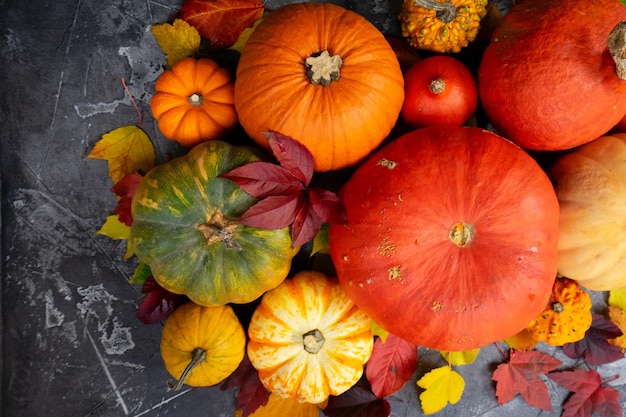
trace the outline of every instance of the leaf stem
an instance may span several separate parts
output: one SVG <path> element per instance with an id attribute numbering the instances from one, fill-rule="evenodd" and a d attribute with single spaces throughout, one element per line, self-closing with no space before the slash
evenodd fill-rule
<path id="1" fill-rule="evenodd" d="M 508 362 L 509 360 L 504 352 L 501 347 L 499 343 L 496 341 L 494 344 L 505 362 Z"/>
<path id="2" fill-rule="evenodd" d="M 124 90 L 129 97 L 132 104 L 137 113 L 138 117 L 138 122 L 137 127 L 141 129 L 142 121 L 142 115 L 140 110 L 134 98 L 130 92 L 128 88 L 124 78 L 122 77 L 121 81 L 124 88 Z"/>

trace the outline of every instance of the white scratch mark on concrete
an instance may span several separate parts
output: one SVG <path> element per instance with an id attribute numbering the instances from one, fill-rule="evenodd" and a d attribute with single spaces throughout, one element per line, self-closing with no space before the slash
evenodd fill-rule
<path id="1" fill-rule="evenodd" d="M 188 392 L 192 391 L 192 388 L 190 388 L 164 400 L 159 403 L 156 404 L 150 408 L 140 413 L 133 416 L 134 417 L 138 417 L 143 416 L 153 411 L 174 400 L 183 395 L 187 394 Z"/>
<path id="2" fill-rule="evenodd" d="M 45 292 L 44 296 L 45 302 L 45 325 L 46 329 L 48 329 L 61 326 L 64 322 L 65 316 L 60 310 L 55 307 L 54 302 L 54 298 L 51 290 L 50 289 Z"/>
<path id="3" fill-rule="evenodd" d="M 85 328 L 93 348 L 99 360 L 105 374 L 114 391 L 119 403 L 122 408 L 124 415 L 129 415 L 129 411 L 127 406 L 117 386 L 105 361 L 88 329 Z"/>
<path id="4" fill-rule="evenodd" d="M 119 323 L 117 317 L 113 317 L 113 329 L 108 337 L 103 331 L 100 340 L 107 354 L 112 355 L 121 355 L 128 350 L 133 349 L 135 346 L 129 327 L 122 327 Z"/>

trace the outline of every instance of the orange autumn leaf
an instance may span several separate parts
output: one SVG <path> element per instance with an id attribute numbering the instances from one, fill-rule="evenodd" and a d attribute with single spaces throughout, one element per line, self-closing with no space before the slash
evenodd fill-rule
<path id="1" fill-rule="evenodd" d="M 154 147 L 148 136 L 142 129 L 137 126 L 124 126 L 107 133 L 97 142 L 89 154 L 88 158 L 108 160 L 109 175 L 115 185 L 127 175 L 139 171 L 147 172 L 154 167 L 156 157 Z"/>
<path id="2" fill-rule="evenodd" d="M 263 17 L 264 11 L 264 0 L 185 0 L 179 11 L 179 16 L 197 29 L 202 37 L 210 40 L 211 49 L 220 49 L 229 47 L 234 44 L 245 29 L 251 27 L 255 22 Z"/>
<path id="3" fill-rule="evenodd" d="M 319 406 L 309 403 L 301 403 L 292 398 L 281 398 L 276 394 L 272 393 L 269 398 L 268 402 L 249 415 L 249 417 L 274 417 L 278 416 L 299 417 L 318 417 L 319 413 Z M 235 417 L 243 417 L 243 411 L 238 409 L 235 412 Z"/>
<path id="4" fill-rule="evenodd" d="M 608 312 L 610 320 L 621 330 L 623 334 L 616 338 L 607 340 L 610 344 L 621 347 L 623 352 L 626 348 L 626 312 L 620 308 L 613 305 L 608 305 Z"/>

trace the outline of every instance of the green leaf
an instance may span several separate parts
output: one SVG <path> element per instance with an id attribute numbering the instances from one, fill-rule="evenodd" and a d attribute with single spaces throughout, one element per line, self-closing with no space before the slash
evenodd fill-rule
<path id="1" fill-rule="evenodd" d="M 133 275 L 129 281 L 130 284 L 143 284 L 152 274 L 151 268 L 146 264 L 140 262 L 137 266 L 133 274 Z"/>
<path id="2" fill-rule="evenodd" d="M 330 254 L 329 248 L 328 233 L 329 227 L 329 223 L 324 223 L 314 238 L 313 243 L 312 250 L 310 256 L 312 256 L 317 253 L 324 254 Z"/>

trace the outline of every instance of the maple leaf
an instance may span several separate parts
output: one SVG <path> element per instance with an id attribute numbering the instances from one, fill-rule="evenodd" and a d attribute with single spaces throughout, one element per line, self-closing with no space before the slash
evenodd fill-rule
<path id="1" fill-rule="evenodd" d="M 174 294 L 166 290 L 157 283 L 155 279 L 151 276 L 146 279 L 142 286 L 142 292 L 144 296 L 138 308 L 137 313 L 138 318 L 145 324 L 153 324 L 164 320 L 181 305 L 189 301 L 185 295 Z"/>
<path id="2" fill-rule="evenodd" d="M 464 390 L 465 384 L 463 377 L 449 366 L 444 366 L 432 370 L 424 375 L 417 381 L 417 385 L 425 390 L 419 396 L 420 401 L 424 414 L 432 414 L 437 412 L 446 407 L 448 403 L 455 405 L 461 398 Z"/>
<path id="3" fill-rule="evenodd" d="M 622 331 L 612 322 L 600 314 L 594 314 L 591 326 L 587 331 L 583 339 L 573 343 L 568 343 L 562 346 L 563 352 L 571 358 L 582 358 L 590 365 L 599 365 L 608 363 L 624 358 L 620 347 L 609 343 L 609 339 L 614 339 L 622 335 Z"/>
<path id="4" fill-rule="evenodd" d="M 220 176 L 234 182 L 245 191 L 259 201 L 251 206 L 238 220 L 243 224 L 253 227 L 268 229 L 280 229 L 291 225 L 292 246 L 297 247 L 313 239 L 324 223 L 344 223 L 346 219 L 345 209 L 340 199 L 332 192 L 321 188 L 309 187 L 314 171 L 313 157 L 306 147 L 290 137 L 274 132 L 266 134 L 271 149 L 279 164 L 259 161 L 240 166 Z"/>
<path id="5" fill-rule="evenodd" d="M 253 367 L 246 353 L 238 368 L 219 386 L 223 390 L 234 388 L 238 388 L 236 399 L 236 410 L 241 411 L 241 417 L 248 417 L 259 408 L 267 404 L 270 397 L 270 393 L 263 385 L 258 375 L 258 371 Z"/>
<path id="6" fill-rule="evenodd" d="M 193 55 L 199 50 L 201 43 L 201 38 L 196 28 L 192 26 L 187 22 L 181 19 L 175 19 L 172 25 L 167 23 L 151 26 L 152 34 L 166 56 L 167 65 L 171 67 L 177 62 L 182 59 Z"/>
<path id="7" fill-rule="evenodd" d="M 126 251 L 123 259 L 129 259 L 134 254 L 134 250 L 130 242 L 130 227 L 120 221 L 119 217 L 116 213 L 112 215 L 108 216 L 101 228 L 95 233 L 106 236 L 114 240 L 126 240 Z"/>
<path id="8" fill-rule="evenodd" d="M 154 147 L 148 136 L 142 129 L 137 126 L 125 126 L 113 130 L 105 134 L 95 145 L 87 157 L 95 159 L 108 160 L 109 175 L 115 185 L 126 176 L 137 171 L 148 172 L 154 165 L 156 157 Z"/>
<path id="9" fill-rule="evenodd" d="M 114 185 L 111 191 L 119 197 L 118 203 L 113 213 L 118 215 L 121 222 L 128 226 L 132 226 L 132 220 L 131 207 L 132 199 L 137 187 L 143 178 L 143 176 L 137 173 L 133 173 L 126 176 Z"/>
<path id="10" fill-rule="evenodd" d="M 552 407 L 547 386 L 540 375 L 545 374 L 555 369 L 560 366 L 562 362 L 545 353 L 535 350 L 527 350 L 519 351 L 511 349 L 510 352 L 510 359 L 508 363 L 500 364 L 493 373 L 492 378 L 496 383 L 496 395 L 499 404 L 504 404 L 510 401 L 518 394 L 530 405 L 543 410 L 552 411 Z"/>
<path id="11" fill-rule="evenodd" d="M 382 398 L 391 395 L 401 389 L 410 379 L 417 368 L 417 346 L 394 335 L 390 334 L 384 342 L 379 338 L 376 339 L 371 356 L 366 367 L 366 376 L 371 386 L 373 392 L 377 397 Z"/>
<path id="12" fill-rule="evenodd" d="M 229 49 L 237 51 L 241 53 L 250 36 L 256 28 L 262 21 L 264 19 L 259 19 L 254 22 L 253 26 L 245 29 L 241 33 L 234 44 L 227 49 Z"/>
<path id="13" fill-rule="evenodd" d="M 229 47 L 234 44 L 245 29 L 252 26 L 254 22 L 262 18 L 265 10 L 263 0 L 185 0 L 179 11 L 179 16 L 197 29 L 202 37 L 210 40 L 211 49 L 215 50 Z"/>
<path id="14" fill-rule="evenodd" d="M 383 342 L 384 343 L 389 335 L 389 332 L 388 332 L 378 325 L 377 323 L 370 319 L 371 329 L 374 336 L 378 336 Z"/>
<path id="15" fill-rule="evenodd" d="M 362 377 L 356 384 L 347 391 L 338 396 L 330 396 L 327 404 L 323 411 L 326 416 L 331 417 L 388 417 L 391 412 L 390 406 L 387 400 L 378 397 L 373 393 L 369 384 L 366 378 Z"/>
<path id="16" fill-rule="evenodd" d="M 547 375 L 553 380 L 573 393 L 563 406 L 564 410 L 560 417 L 591 417 L 595 412 L 601 417 L 622 417 L 622 410 L 619 400 L 621 396 L 619 392 L 613 388 L 608 386 L 604 386 L 600 374 L 594 370 L 588 370 L 577 369 L 569 371 L 554 372 Z"/>

